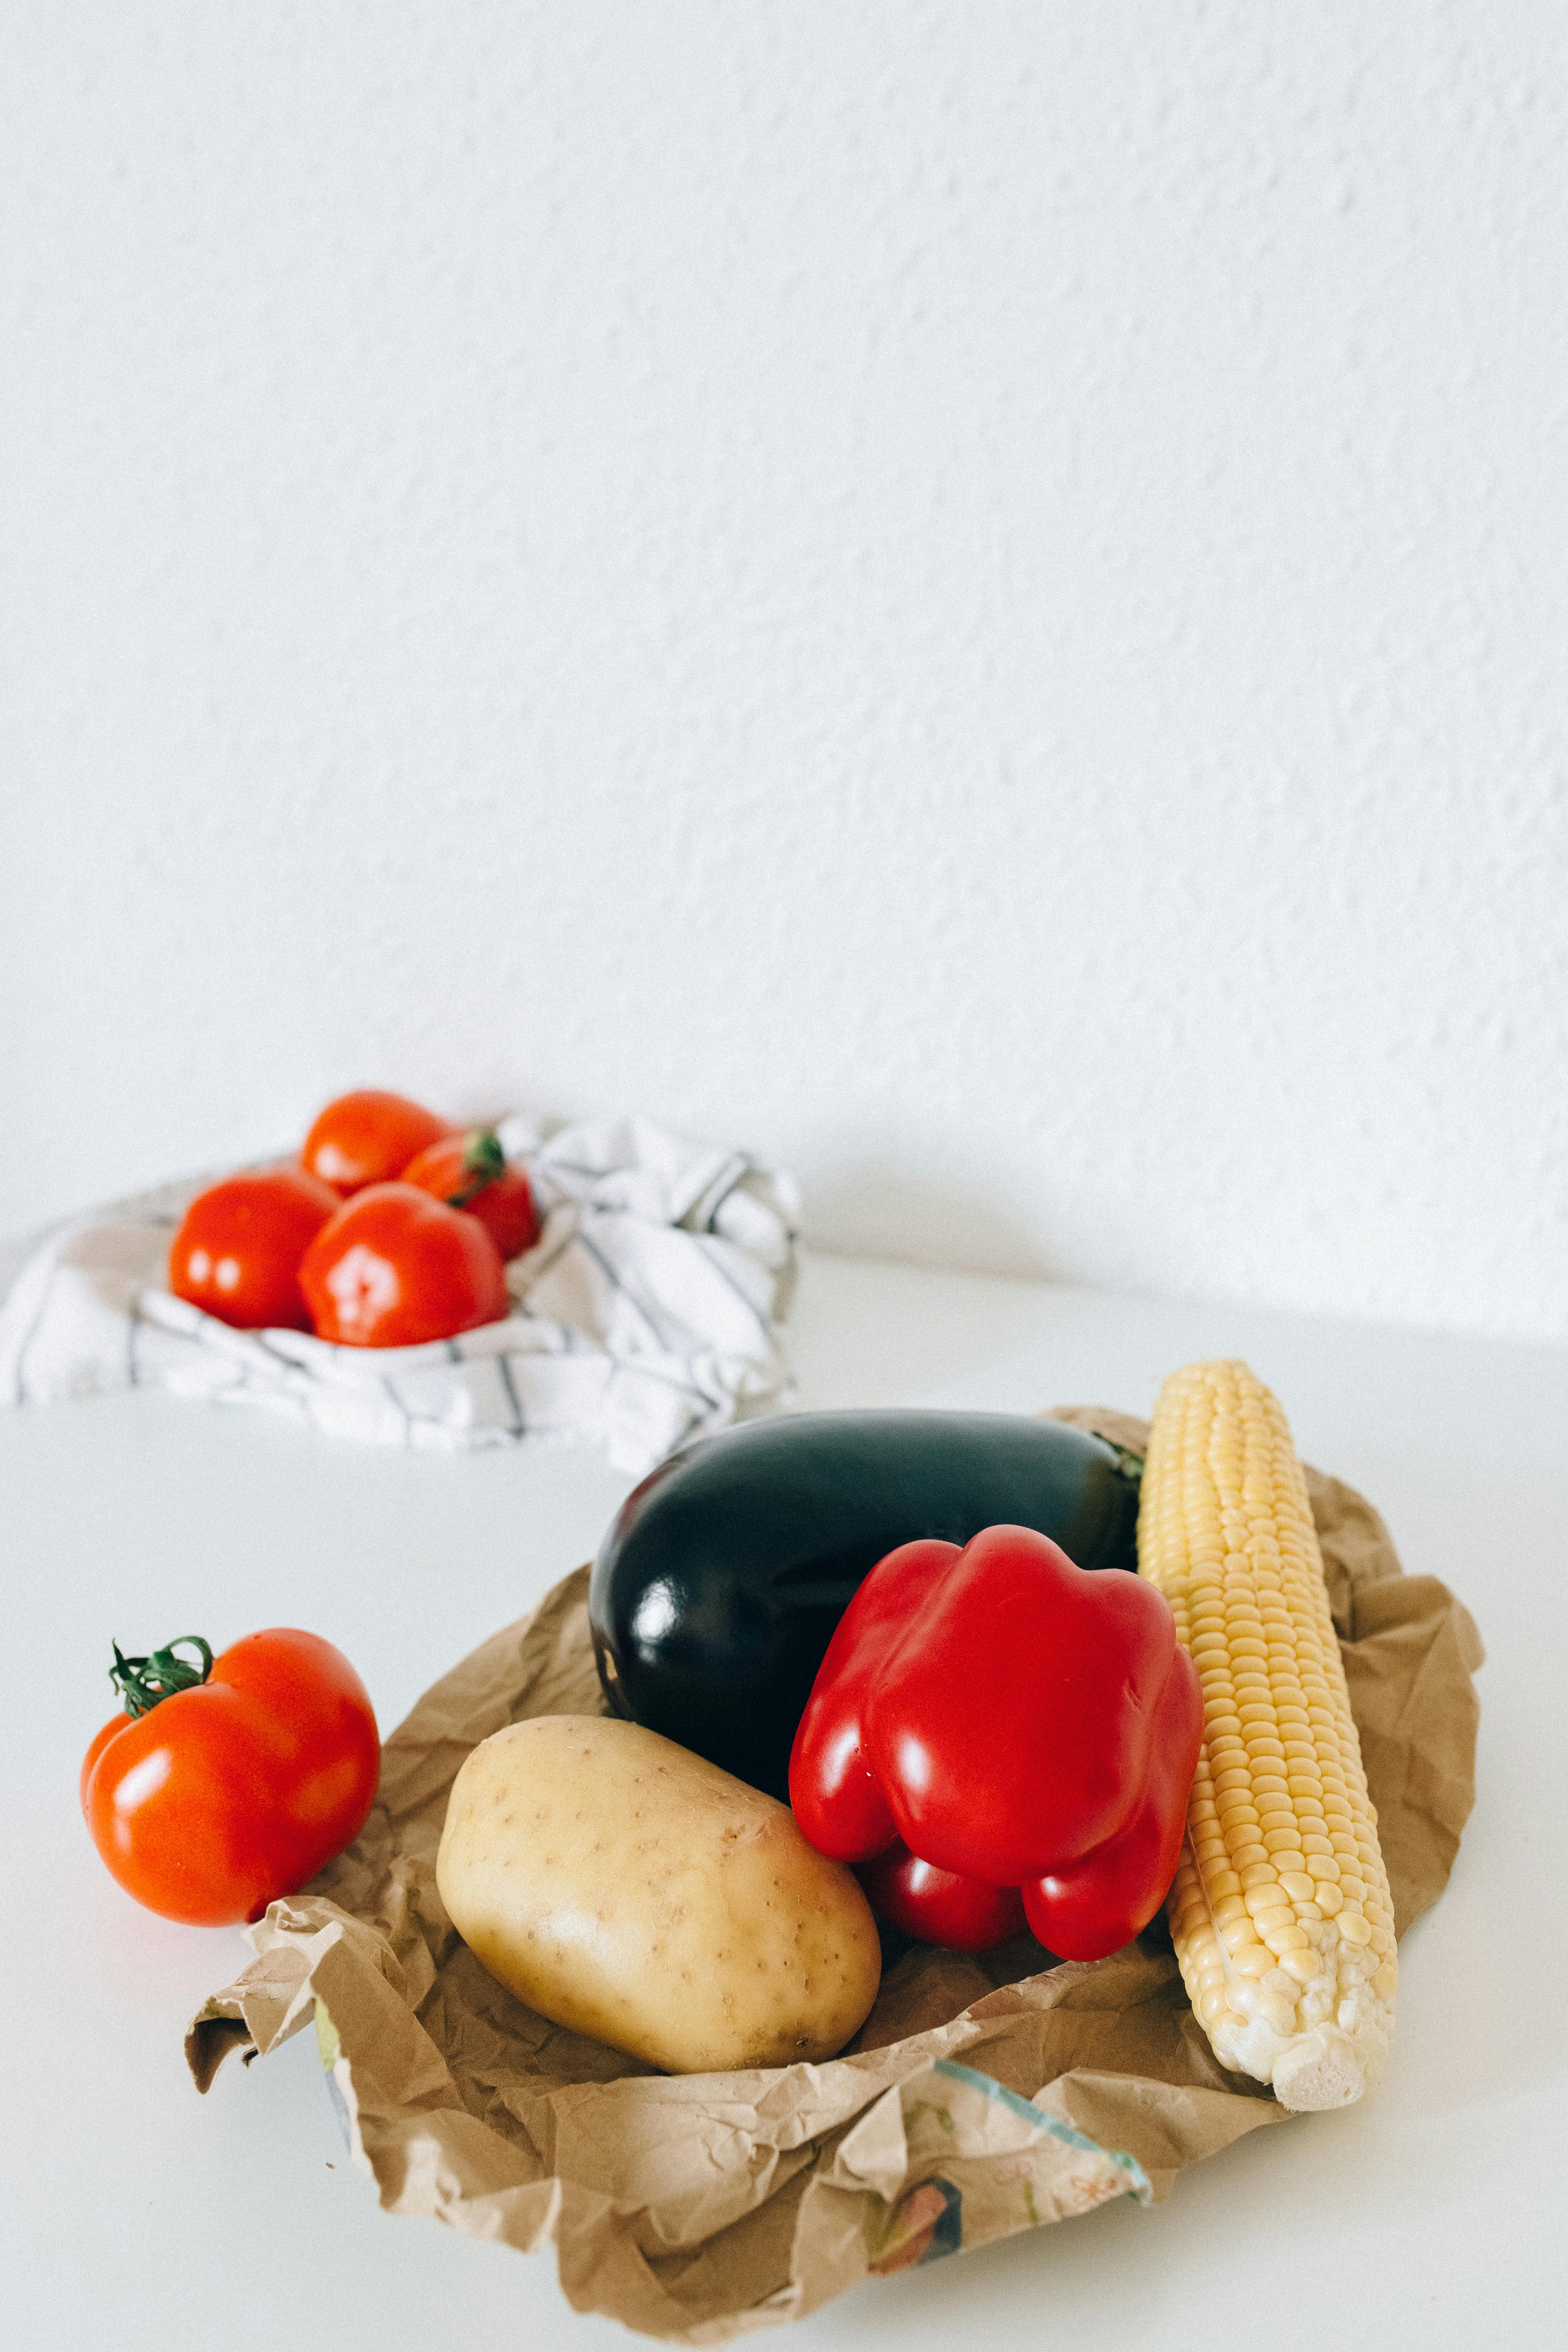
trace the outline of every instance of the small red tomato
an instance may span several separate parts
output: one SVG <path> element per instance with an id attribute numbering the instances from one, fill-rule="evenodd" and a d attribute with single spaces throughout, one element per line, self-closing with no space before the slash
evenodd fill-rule
<path id="1" fill-rule="evenodd" d="M 900 1841 L 888 1851 L 856 1872 L 877 1915 L 918 1939 L 958 1950 L 986 1951 L 1023 1932 L 1026 1923 L 1024 1904 L 1016 1888 L 994 1886 L 979 1879 L 940 1869 L 916 1856 Z"/>
<path id="2" fill-rule="evenodd" d="M 300 1284 L 318 1337 L 341 1344 L 371 1347 L 409 1346 L 446 1338 L 504 1318 L 510 1307 L 502 1262 L 489 1234 L 477 1220 L 410 1184 L 395 1182 L 371 1186 L 346 1203 L 313 1240 L 300 1268 Z"/>
<path id="3" fill-rule="evenodd" d="M 491 1236 L 504 1262 L 531 1248 L 538 1234 L 538 1221 L 531 1185 L 522 1171 L 509 1167 L 495 1130 L 482 1128 L 443 1139 L 418 1153 L 403 1171 L 401 1179 L 477 1217 Z"/>
<path id="4" fill-rule="evenodd" d="M 100 1730 L 83 1761 L 81 1807 L 100 1857 L 121 1886 L 149 1909 L 185 1924 L 216 1926 L 259 1918 L 271 1900 L 297 1892 L 358 1834 L 372 1807 L 379 1777 L 380 1751 L 374 1709 L 358 1675 L 339 1650 L 312 1633 L 277 1628 L 243 1638 L 215 1660 L 205 1642 L 181 1641 L 145 1659 L 118 1660 L 112 1676 L 126 1692 L 127 1709 Z M 192 1645 L 204 1654 L 200 1674 L 174 1654 Z"/>
<path id="5" fill-rule="evenodd" d="M 347 1196 L 371 1184 L 396 1179 L 411 1159 L 441 1138 L 459 1132 L 448 1123 L 401 1095 L 378 1089 L 360 1089 L 336 1098 L 321 1112 L 311 1127 L 301 1153 L 302 1167 Z"/>
<path id="6" fill-rule="evenodd" d="M 174 1294 L 237 1328 L 310 1328 L 310 1318 L 297 1281 L 300 1262 L 311 1240 L 342 1205 L 338 1195 L 324 1182 L 297 1168 L 228 1177 L 203 1192 L 190 1204 L 170 1251 L 169 1285 Z"/>

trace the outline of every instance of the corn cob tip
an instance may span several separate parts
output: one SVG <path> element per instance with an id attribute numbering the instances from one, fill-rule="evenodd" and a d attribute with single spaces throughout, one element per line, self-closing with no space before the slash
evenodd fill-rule
<path id="1" fill-rule="evenodd" d="M 1297 2037 L 1275 2061 L 1271 2070 L 1272 2086 L 1280 2104 L 1295 2113 L 1325 2111 L 1352 2104 L 1371 2087 L 1381 2069 L 1383 2052 L 1373 2053 L 1355 2042 L 1336 2026 L 1321 2024 Z"/>

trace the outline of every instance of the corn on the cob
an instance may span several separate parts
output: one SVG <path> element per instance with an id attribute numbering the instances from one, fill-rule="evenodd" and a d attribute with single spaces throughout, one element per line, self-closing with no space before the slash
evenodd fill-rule
<path id="1" fill-rule="evenodd" d="M 1279 1404 L 1243 1363 L 1193 1364 L 1166 1381 L 1154 1414 L 1142 1480 L 1138 1536 L 1140 1571 L 1165 1593 L 1204 1685 L 1205 1727 L 1168 1916 L 1187 1990 L 1221 2063 L 1271 2084 L 1283 2105 L 1299 2110 L 1334 2107 L 1357 2099 L 1380 2073 L 1391 2036 L 1397 1969 L 1392 1906 L 1301 1469 Z"/>

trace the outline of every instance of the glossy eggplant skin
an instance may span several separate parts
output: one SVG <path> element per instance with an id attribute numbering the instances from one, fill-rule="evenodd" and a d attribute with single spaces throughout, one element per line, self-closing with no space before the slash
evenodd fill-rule
<path id="1" fill-rule="evenodd" d="M 589 1613 L 601 1681 L 612 1710 L 668 1737 L 786 1802 L 788 1761 L 795 1732 L 831 1635 L 863 1577 L 894 1547 L 921 1537 L 963 1543 L 991 1524 L 1021 1524 L 1053 1538 L 1081 1568 L 1136 1570 L 1137 1481 L 1110 1444 L 1069 1425 L 1022 1415 L 908 1410 L 825 1412 L 750 1423 L 690 1445 L 660 1465 L 627 1498 L 604 1541 L 592 1572 Z"/>

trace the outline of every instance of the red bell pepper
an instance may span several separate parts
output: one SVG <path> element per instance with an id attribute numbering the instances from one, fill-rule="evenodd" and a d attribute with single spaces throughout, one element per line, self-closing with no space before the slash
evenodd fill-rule
<path id="1" fill-rule="evenodd" d="M 1163 1594 L 1124 1571 L 1083 1572 L 1049 1538 L 1018 1526 L 987 1528 L 963 1547 L 927 1538 L 889 1552 L 860 1584 L 826 1654 L 791 1751 L 790 1799 L 803 1833 L 824 1854 L 860 1865 L 873 1906 L 915 1937 L 982 1950 L 1028 1926 L 1058 1958 L 1089 1960 L 1119 1948 L 1152 1918 L 1174 1877 L 1203 1726 L 1202 1689 Z"/>

